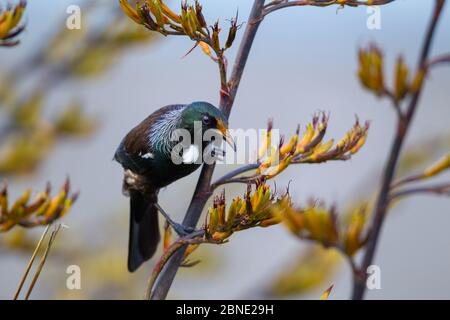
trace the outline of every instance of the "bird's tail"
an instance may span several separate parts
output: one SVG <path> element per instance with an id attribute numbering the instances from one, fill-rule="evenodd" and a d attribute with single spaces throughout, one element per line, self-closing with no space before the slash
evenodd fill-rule
<path id="1" fill-rule="evenodd" d="M 149 196 L 133 190 L 130 194 L 130 226 L 129 239 L 128 262 L 128 270 L 133 273 L 142 263 L 150 259 L 154 254 L 157 248 L 160 238 L 158 222 L 158 212 L 154 204 L 157 202 L 157 194 Z"/>

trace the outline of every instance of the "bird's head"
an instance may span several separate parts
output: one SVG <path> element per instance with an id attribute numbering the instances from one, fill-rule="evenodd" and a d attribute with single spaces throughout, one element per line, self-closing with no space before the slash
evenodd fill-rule
<path id="1" fill-rule="evenodd" d="M 193 131 L 195 122 L 201 123 L 201 127 L 203 132 L 210 130 L 217 130 L 234 150 L 236 150 L 236 145 L 228 130 L 228 121 L 223 113 L 217 108 L 213 105 L 207 102 L 194 102 L 186 106 L 182 113 L 181 118 L 181 127 L 188 130 L 191 132 Z"/>

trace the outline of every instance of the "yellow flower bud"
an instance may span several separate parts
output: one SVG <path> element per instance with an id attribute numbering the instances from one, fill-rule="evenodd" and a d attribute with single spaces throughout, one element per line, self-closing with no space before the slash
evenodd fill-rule
<path id="1" fill-rule="evenodd" d="M 0 39 L 5 38 L 8 34 L 9 32 L 12 28 L 11 27 L 13 20 L 13 15 L 11 11 L 4 11 L 0 17 Z"/>
<path id="2" fill-rule="evenodd" d="M 221 50 L 220 46 L 220 42 L 219 37 L 220 30 L 218 22 L 216 22 L 212 28 L 213 33 L 212 34 L 212 48 L 217 52 Z"/>
<path id="3" fill-rule="evenodd" d="M 274 217 L 271 217 L 261 221 L 259 225 L 261 227 L 267 227 L 278 224 L 283 220 L 278 216 Z"/>
<path id="4" fill-rule="evenodd" d="M 308 124 L 306 131 L 299 143 L 297 145 L 296 149 L 294 153 L 295 156 L 305 152 L 305 148 L 311 141 L 314 135 L 314 128 L 312 124 Z"/>
<path id="5" fill-rule="evenodd" d="M 161 8 L 163 13 L 169 18 L 176 23 L 181 23 L 181 17 L 170 9 L 169 7 L 162 2 L 160 2 Z"/>
<path id="6" fill-rule="evenodd" d="M 435 176 L 445 170 L 449 169 L 450 167 L 450 153 L 444 156 L 435 163 L 429 167 L 424 170 L 424 176 L 429 177 Z"/>
<path id="7" fill-rule="evenodd" d="M 296 149 L 298 138 L 298 134 L 296 134 L 296 135 L 290 138 L 288 143 L 283 145 L 280 149 L 280 153 L 282 157 L 283 156 L 287 154 L 293 153 L 294 149 L 295 147 Z"/>
<path id="8" fill-rule="evenodd" d="M 359 68 L 358 75 L 362 84 L 368 89 L 374 91 L 378 95 L 383 94 L 385 89 L 384 84 L 383 59 L 382 55 L 379 49 L 372 45 L 368 50 L 360 50 L 359 55 L 360 64 Z"/>
<path id="9" fill-rule="evenodd" d="M 214 234 L 216 232 L 218 224 L 218 212 L 216 208 L 210 208 L 209 211 L 209 222 L 208 231 L 210 234 Z"/>
<path id="10" fill-rule="evenodd" d="M 16 216 L 20 216 L 23 211 L 24 211 L 24 207 L 28 202 L 31 196 L 31 189 L 27 189 L 16 201 L 12 206 L 11 211 L 10 209 L 11 213 L 12 214 Z"/>
<path id="11" fill-rule="evenodd" d="M 199 44 L 203 52 L 207 55 L 213 59 L 214 59 L 213 55 L 212 55 L 210 46 L 206 43 L 202 41 L 200 41 Z"/>
<path id="12" fill-rule="evenodd" d="M 366 141 L 367 137 L 366 135 L 365 135 L 361 137 L 356 144 L 350 151 L 351 154 L 356 154 L 364 145 Z"/>
<path id="13" fill-rule="evenodd" d="M 26 2 L 22 1 L 16 6 L 13 13 L 13 17 L 11 22 L 10 23 L 10 27 L 11 29 L 16 27 L 19 23 L 22 18 L 26 6 Z"/>
<path id="14" fill-rule="evenodd" d="M 271 145 L 272 135 L 272 129 L 273 125 L 272 121 L 269 121 L 268 129 L 266 131 L 265 129 L 265 134 L 261 143 L 261 146 L 258 152 L 258 159 L 262 159 L 266 154 Z"/>
<path id="15" fill-rule="evenodd" d="M 418 92 L 418 91 L 422 86 L 422 84 L 426 75 L 426 70 L 420 69 L 416 74 L 412 83 L 411 87 L 411 91 L 414 93 Z"/>
<path id="16" fill-rule="evenodd" d="M 362 246 L 362 241 L 361 236 L 364 226 L 366 222 L 366 215 L 361 213 L 359 209 L 352 214 L 350 223 L 346 231 L 344 242 L 344 248 L 346 253 L 350 256 L 354 255 Z"/>
<path id="17" fill-rule="evenodd" d="M 0 217 L 7 215 L 8 211 L 8 196 L 6 187 L 5 185 L 4 189 L 0 190 Z"/>
<path id="18" fill-rule="evenodd" d="M 50 203 L 44 215 L 48 218 L 52 218 L 56 213 L 59 213 L 57 211 L 63 202 L 65 201 L 66 197 L 67 196 L 65 191 L 63 190 L 62 190 L 58 193 L 59 194 L 52 199 L 51 199 Z"/>
<path id="19" fill-rule="evenodd" d="M 165 24 L 165 21 L 160 1 L 156 0 L 151 0 L 147 1 L 148 4 L 151 12 L 154 16 L 156 20 L 157 25 L 161 28 L 163 28 Z"/>
<path id="20" fill-rule="evenodd" d="M 289 156 L 284 159 L 277 165 L 271 169 L 270 169 L 263 175 L 268 179 L 270 179 L 274 177 L 279 174 L 287 168 L 291 162 L 291 161 L 293 158 L 293 156 Z"/>
<path id="21" fill-rule="evenodd" d="M 212 235 L 212 239 L 216 241 L 222 241 L 228 238 L 232 233 L 231 231 L 226 231 L 228 232 L 216 232 Z"/>
<path id="22" fill-rule="evenodd" d="M 227 219 L 225 227 L 226 230 L 228 230 L 232 228 L 235 221 L 236 217 L 238 214 L 238 204 L 241 200 L 239 197 L 234 199 L 233 200 L 228 210 Z"/>
<path id="23" fill-rule="evenodd" d="M 142 24 L 141 18 L 140 17 L 136 10 L 129 4 L 127 0 L 119 0 L 119 3 L 121 7 L 123 12 L 130 18 L 134 21 L 139 24 Z"/>
<path id="24" fill-rule="evenodd" d="M 398 101 L 404 98 L 408 92 L 409 88 L 408 78 L 409 72 L 407 65 L 405 64 L 403 59 L 400 57 L 397 61 L 395 75 L 395 97 Z"/>
<path id="25" fill-rule="evenodd" d="M 197 17 L 196 13 L 193 8 L 194 7 L 189 7 L 187 13 L 187 17 L 189 21 L 189 23 L 193 30 L 196 31 L 201 30 L 202 27 L 200 25 L 197 19 Z"/>
<path id="26" fill-rule="evenodd" d="M 192 38 L 194 37 L 194 30 L 195 32 L 194 26 L 192 26 L 188 17 L 188 8 L 184 7 L 183 6 L 181 13 L 181 18 L 182 22 L 181 22 L 183 29 L 188 36 Z"/>
<path id="27" fill-rule="evenodd" d="M 334 285 L 332 285 L 325 291 L 324 291 L 320 297 L 320 300 L 328 300 L 330 294 L 332 290 Z"/>

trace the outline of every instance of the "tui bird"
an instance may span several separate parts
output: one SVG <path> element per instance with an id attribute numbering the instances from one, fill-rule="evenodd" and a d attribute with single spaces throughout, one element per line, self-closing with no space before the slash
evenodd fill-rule
<path id="1" fill-rule="evenodd" d="M 235 144 L 228 131 L 228 121 L 222 112 L 210 103 L 204 102 L 194 102 L 187 105 L 169 105 L 157 110 L 127 134 L 120 144 L 115 154 L 114 159 L 121 164 L 124 170 L 123 189 L 124 194 L 130 197 L 130 220 L 128 262 L 128 271 L 133 272 L 144 262 L 151 258 L 155 252 L 160 239 L 157 211 L 160 211 L 178 234 L 183 235 L 193 231 L 172 221 L 157 202 L 159 190 L 177 180 L 188 175 L 200 167 L 202 161 L 195 161 L 203 151 L 214 144 L 210 141 L 204 141 L 196 142 L 193 137 L 210 129 L 217 131 L 235 150 Z M 192 141 L 187 147 L 179 151 L 174 148 L 181 143 L 173 137 L 178 128 L 189 133 Z M 181 161 L 174 161 L 173 154 L 180 156 Z"/>

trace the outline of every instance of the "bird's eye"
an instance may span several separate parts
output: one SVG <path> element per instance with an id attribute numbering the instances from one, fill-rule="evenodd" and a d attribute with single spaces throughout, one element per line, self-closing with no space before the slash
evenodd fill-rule
<path id="1" fill-rule="evenodd" d="M 210 117 L 205 115 L 204 117 L 203 115 L 202 122 L 204 125 L 210 125 L 211 123 L 211 119 Z"/>

